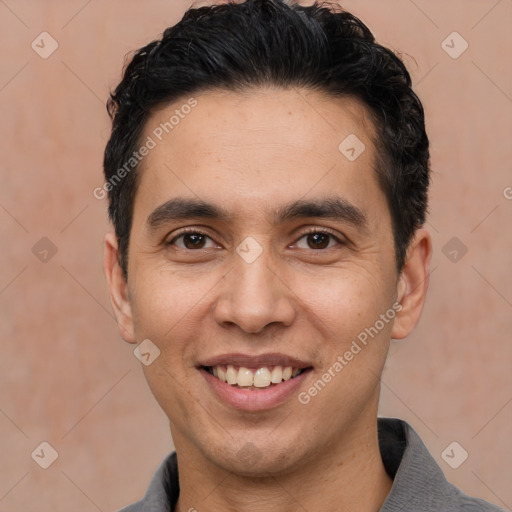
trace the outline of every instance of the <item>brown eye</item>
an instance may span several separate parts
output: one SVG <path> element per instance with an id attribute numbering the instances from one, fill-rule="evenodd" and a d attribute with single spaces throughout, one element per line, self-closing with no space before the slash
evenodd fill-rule
<path id="1" fill-rule="evenodd" d="M 186 248 L 191 249 L 203 248 L 205 242 L 205 238 L 203 235 L 199 234 L 185 234 L 187 235 L 183 235 L 183 241 Z"/>
<path id="2" fill-rule="evenodd" d="M 172 239 L 167 245 L 175 245 L 180 248 L 190 250 L 204 249 L 209 247 L 205 246 L 209 240 L 212 242 L 209 236 L 203 233 L 196 231 L 186 231 L 188 232 L 183 232 Z M 212 247 L 213 245 L 209 246 Z"/>
<path id="3" fill-rule="evenodd" d="M 306 239 L 306 243 L 301 246 L 300 242 L 297 244 L 299 248 L 304 249 L 310 249 L 319 250 L 329 248 L 336 244 L 341 242 L 331 233 L 329 232 L 320 231 L 316 230 L 308 233 L 303 234 L 300 240 Z"/>
<path id="4" fill-rule="evenodd" d="M 318 233 L 314 234 L 307 235 L 308 244 L 311 248 L 316 249 L 323 249 L 327 247 L 329 243 L 330 236 L 323 233 Z"/>

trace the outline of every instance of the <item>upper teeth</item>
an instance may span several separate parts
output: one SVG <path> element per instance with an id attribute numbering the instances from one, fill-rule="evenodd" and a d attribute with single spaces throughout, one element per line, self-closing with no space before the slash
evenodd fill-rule
<path id="1" fill-rule="evenodd" d="M 217 365 L 210 368 L 214 375 L 222 381 L 234 386 L 247 387 L 253 386 L 261 388 L 268 387 L 271 383 L 278 384 L 284 380 L 286 381 L 293 377 L 297 376 L 301 370 L 290 366 L 285 367 L 281 366 L 275 366 L 271 369 L 268 367 L 261 367 L 256 370 L 252 370 L 245 367 L 236 367 L 232 365 Z"/>

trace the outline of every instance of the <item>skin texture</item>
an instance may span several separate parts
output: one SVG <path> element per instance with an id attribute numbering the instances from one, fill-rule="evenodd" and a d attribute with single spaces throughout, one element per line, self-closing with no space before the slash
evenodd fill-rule
<path id="1" fill-rule="evenodd" d="M 397 275 L 390 212 L 374 171 L 375 146 L 372 141 L 374 129 L 364 106 L 354 99 L 335 99 L 307 90 L 258 89 L 239 93 L 212 91 L 194 95 L 198 105 L 143 159 L 129 248 L 128 281 L 124 282 L 117 258 L 117 243 L 113 232 L 106 235 L 105 269 L 114 310 L 123 339 L 132 344 L 149 338 L 162 352 L 151 365 L 143 367 L 149 386 L 167 416 L 178 456 L 181 488 L 178 510 L 241 511 L 295 511 L 299 509 L 331 511 L 377 511 L 393 484 L 382 466 L 378 445 L 376 423 L 380 378 L 391 338 L 404 339 L 419 320 L 428 284 L 431 243 L 427 230 L 419 229 L 409 248 L 402 274 Z M 303 360 L 313 367 L 298 391 L 306 391 L 347 350 L 360 333 L 377 322 L 397 302 L 402 308 L 368 343 L 306 406 L 295 394 L 280 406 L 265 411 L 240 411 L 219 400 L 197 368 L 206 358 L 233 352 L 257 355 L 275 351 Z M 363 227 L 342 219 L 307 217 L 274 223 L 271 215 L 275 209 L 294 200 L 316 200 L 339 196 L 362 211 L 367 221 Z M 231 216 L 226 220 L 190 219 L 164 222 L 152 230 L 146 220 L 157 207 L 174 197 L 200 199 L 226 208 Z M 367 149 L 351 163 L 337 148 L 349 134 L 356 134 Z M 147 124 L 144 139 L 190 98 L 185 98 L 154 113 Z M 263 252 L 249 264 L 235 250 L 248 237 L 256 239 Z M 185 226 L 205 234 L 198 248 L 178 231 Z M 307 229 L 329 229 L 335 236 L 306 236 Z M 250 447 L 251 461 L 240 455 Z"/>

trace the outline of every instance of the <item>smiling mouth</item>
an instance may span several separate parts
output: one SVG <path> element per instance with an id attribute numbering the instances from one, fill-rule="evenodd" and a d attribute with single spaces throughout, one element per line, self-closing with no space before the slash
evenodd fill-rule
<path id="1" fill-rule="evenodd" d="M 303 368 L 295 368 L 291 366 L 264 366 L 253 369 L 231 365 L 216 365 L 214 366 L 202 366 L 203 369 L 221 381 L 228 384 L 233 387 L 256 390 L 269 388 L 294 378 L 311 369 L 311 367 Z"/>

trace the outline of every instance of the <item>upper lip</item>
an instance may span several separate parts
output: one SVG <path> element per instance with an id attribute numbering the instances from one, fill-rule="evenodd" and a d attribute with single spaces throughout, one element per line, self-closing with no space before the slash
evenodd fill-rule
<path id="1" fill-rule="evenodd" d="M 224 354 L 212 357 L 201 362 L 198 366 L 210 367 L 220 365 L 230 365 L 249 368 L 257 368 L 267 366 L 281 366 L 285 367 L 289 366 L 295 368 L 301 369 L 310 367 L 311 365 L 299 359 L 278 353 L 271 353 L 256 355 L 250 355 L 239 353 L 233 353 L 229 354 Z"/>

